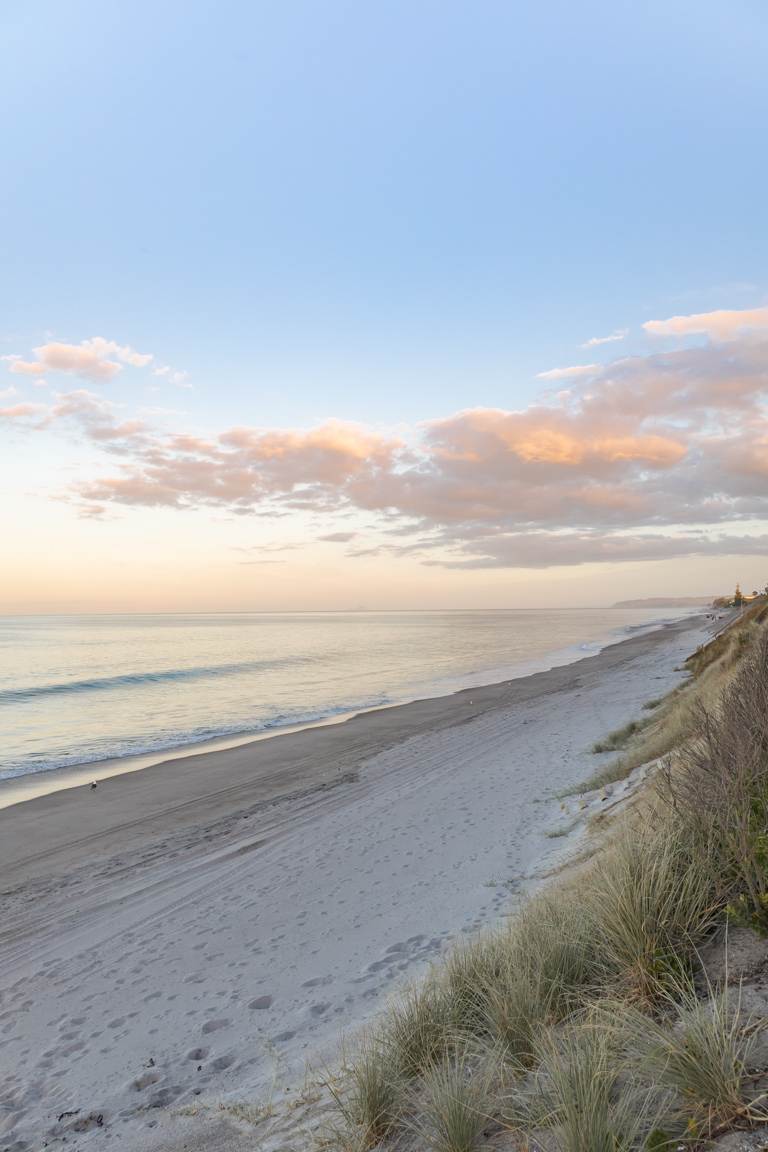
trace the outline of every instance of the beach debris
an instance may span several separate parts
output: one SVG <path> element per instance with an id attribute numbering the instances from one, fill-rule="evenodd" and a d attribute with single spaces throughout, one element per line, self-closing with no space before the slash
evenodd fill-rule
<path id="1" fill-rule="evenodd" d="M 90 786 L 91 790 L 95 790 L 98 786 L 98 782 L 96 780 L 92 780 Z"/>
<path id="2" fill-rule="evenodd" d="M 57 1122 L 61 1122 L 63 1119 L 75 1116 L 79 1114 L 80 1108 L 75 1110 L 69 1110 L 65 1111 L 58 1115 Z"/>

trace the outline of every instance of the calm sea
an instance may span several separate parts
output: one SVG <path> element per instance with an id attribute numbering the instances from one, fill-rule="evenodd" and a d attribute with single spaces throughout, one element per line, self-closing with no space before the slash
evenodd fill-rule
<path id="1" fill-rule="evenodd" d="M 0 780 L 118 757 L 129 757 L 241 733 L 260 733 L 424 695 L 440 694 L 568 662 L 659 621 L 659 609 L 603 610 L 276 614 L 227 614 L 0 617 Z"/>

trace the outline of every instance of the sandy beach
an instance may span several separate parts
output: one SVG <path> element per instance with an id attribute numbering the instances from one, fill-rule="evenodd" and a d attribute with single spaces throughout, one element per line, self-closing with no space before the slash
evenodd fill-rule
<path id="1" fill-rule="evenodd" d="M 300 1084 L 307 1068 L 335 1060 L 342 1031 L 352 1033 L 456 938 L 502 917 L 580 842 L 586 809 L 558 794 L 583 782 L 604 760 L 590 753 L 592 742 L 641 713 L 642 704 L 682 682 L 681 661 L 709 636 L 701 616 L 626 639 L 587 659 L 524 678 L 364 714 L 346 722 L 180 759 L 104 780 L 95 791 L 79 786 L 0 810 L 1 921 L 0 926 L 0 1150 L 103 1147 L 107 1136 L 121 1148 L 234 1147 L 243 1129 L 233 1102 L 257 1103 Z M 219 1145 L 223 1124 L 232 1139 Z"/>

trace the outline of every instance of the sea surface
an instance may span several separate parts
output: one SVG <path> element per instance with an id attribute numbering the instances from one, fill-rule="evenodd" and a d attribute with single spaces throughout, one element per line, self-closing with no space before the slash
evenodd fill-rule
<path id="1" fill-rule="evenodd" d="M 611 609 L 257 614 L 127 615 L 0 617 L 0 780 L 117 758 L 127 758 L 245 733 L 256 734 L 314 722 L 368 708 L 500 680 L 575 660 L 633 632 L 659 623 L 664 609 Z"/>

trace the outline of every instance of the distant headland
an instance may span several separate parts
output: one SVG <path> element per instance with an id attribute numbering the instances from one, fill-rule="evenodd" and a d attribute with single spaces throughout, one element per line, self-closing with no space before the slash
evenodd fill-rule
<path id="1" fill-rule="evenodd" d="M 663 597 L 656 597 L 624 600 L 614 603 L 611 607 L 618 608 L 644 608 L 667 607 L 685 607 L 710 606 L 717 597 L 713 596 Z"/>

